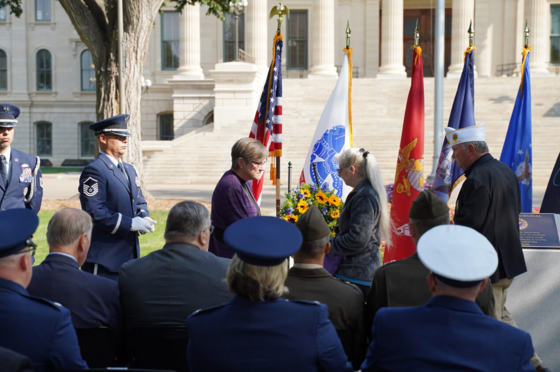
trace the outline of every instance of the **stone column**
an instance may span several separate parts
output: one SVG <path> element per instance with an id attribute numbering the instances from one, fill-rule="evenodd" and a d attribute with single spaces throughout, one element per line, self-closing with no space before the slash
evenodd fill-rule
<path id="1" fill-rule="evenodd" d="M 447 77 L 460 77 L 464 64 L 464 51 L 468 48 L 469 44 L 468 31 L 471 19 L 474 23 L 474 0 L 453 0 L 452 5 L 452 23 L 451 56 L 451 64 L 448 70 Z M 473 22 L 473 30 L 477 31 Z"/>
<path id="2" fill-rule="evenodd" d="M 267 57 L 268 47 L 268 25 L 267 0 L 249 0 L 248 5 L 245 10 L 245 51 L 254 58 L 255 65 L 261 69 L 267 69 L 268 67 Z"/>
<path id="3" fill-rule="evenodd" d="M 548 76 L 549 72 L 547 68 L 548 52 L 549 54 L 547 39 L 549 35 L 549 23 L 547 19 L 550 15 L 550 6 L 547 0 L 532 0 L 530 3 L 530 14 L 528 18 L 529 28 L 531 29 L 529 42 L 532 47 L 532 50 L 530 54 L 530 71 L 532 76 Z"/>
<path id="4" fill-rule="evenodd" d="M 186 5 L 180 15 L 179 26 L 179 67 L 173 79 L 190 80 L 197 80 L 204 79 L 203 71 L 200 65 L 201 58 L 200 25 L 200 2 L 195 5 Z"/>
<path id="5" fill-rule="evenodd" d="M 313 64 L 308 78 L 312 79 L 317 78 L 337 78 L 337 73 L 334 64 L 334 28 L 335 24 L 334 9 L 334 0 L 314 0 L 313 15 L 313 36 L 312 40 L 313 48 L 313 53 L 312 58 Z"/>
<path id="6" fill-rule="evenodd" d="M 476 24 L 475 43 L 476 49 L 474 53 L 474 62 L 478 69 L 479 76 L 488 77 L 495 75 L 495 63 L 492 63 L 492 51 L 495 45 L 493 42 L 493 34 L 494 30 L 492 17 L 490 0 L 477 0 L 475 14 Z M 456 72 L 455 76 L 459 78 L 463 67 L 463 61 L 461 58 L 461 69 L 458 74 Z M 468 45 L 468 35 L 465 31 L 464 36 L 467 41 L 467 45 L 465 50 Z M 511 48 L 512 43 L 508 43 L 506 47 Z M 507 34 L 514 34 L 510 29 Z M 511 21 L 506 23 L 510 26 Z M 509 62 L 500 62 L 504 64 Z"/>
<path id="7" fill-rule="evenodd" d="M 379 69 L 379 78 L 406 78 L 407 74 L 403 62 L 403 21 L 404 15 L 403 0 L 382 0 L 382 46 L 381 65 Z"/>
<path id="8" fill-rule="evenodd" d="M 365 40 L 366 52 L 365 77 L 369 78 L 373 78 L 377 76 L 379 68 L 379 13 L 380 0 L 366 0 L 365 8 L 366 20 L 365 24 L 366 30 L 366 36 Z"/>

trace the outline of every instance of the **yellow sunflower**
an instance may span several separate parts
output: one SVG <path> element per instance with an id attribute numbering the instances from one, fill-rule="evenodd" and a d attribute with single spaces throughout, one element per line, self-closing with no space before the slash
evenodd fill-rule
<path id="1" fill-rule="evenodd" d="M 315 197 L 319 204 L 325 204 L 328 200 L 327 196 L 322 192 L 324 191 L 319 191 L 316 195 Z"/>
<path id="2" fill-rule="evenodd" d="M 329 205 L 334 206 L 339 206 L 341 202 L 340 198 L 339 198 L 335 195 L 333 195 L 329 197 L 328 200 Z"/>
<path id="3" fill-rule="evenodd" d="M 309 190 L 303 189 L 305 190 L 301 190 L 301 192 L 304 196 L 306 198 L 310 197 L 311 195 Z"/>
<path id="4" fill-rule="evenodd" d="M 298 221 L 298 217 L 294 215 L 287 215 L 285 218 L 285 220 L 289 222 L 296 223 Z"/>
<path id="5" fill-rule="evenodd" d="M 300 200 L 297 206 L 297 210 L 301 213 L 299 214 L 304 214 L 307 210 L 309 208 L 307 204 L 304 200 Z"/>
<path id="6" fill-rule="evenodd" d="M 340 212 L 339 210 L 334 210 L 336 211 L 331 212 L 330 216 L 335 219 L 339 218 Z"/>

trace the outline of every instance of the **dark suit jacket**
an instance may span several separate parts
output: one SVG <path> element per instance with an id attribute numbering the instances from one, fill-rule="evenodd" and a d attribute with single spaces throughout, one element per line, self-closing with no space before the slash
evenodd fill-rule
<path id="1" fill-rule="evenodd" d="M 80 271 L 77 262 L 69 257 L 56 254 L 49 254 L 41 264 L 33 268 L 33 274 L 31 282 L 27 289 L 31 295 L 48 299 L 61 304 L 70 310 L 73 324 L 75 328 L 92 328 L 104 326 L 110 328 L 118 335 L 122 330 L 122 313 L 119 298 L 119 292 L 118 285 L 115 281 Z"/>
<path id="2" fill-rule="evenodd" d="M 419 259 L 416 252 L 409 257 L 409 258 L 394 262 L 388 263 L 377 269 L 367 297 L 366 314 L 367 327 L 370 331 L 376 313 L 383 307 L 405 307 L 420 306 L 429 302 L 432 298 L 426 278 L 430 271 L 425 267 Z M 484 314 L 494 317 L 494 295 L 489 280 L 484 289 L 477 297 L 476 302 L 482 310 Z"/>
<path id="3" fill-rule="evenodd" d="M 471 301 L 445 296 L 436 296 L 424 306 L 408 308 L 385 308 L 380 310 L 376 316 L 372 330 L 373 337 L 367 359 L 362 366 L 362 372 L 381 371 L 393 371 L 460 372 L 475 371 L 488 372 L 505 371 L 512 372 L 516 371 L 531 372 L 535 371 L 530 362 L 534 352 L 530 335 L 523 331 L 495 319 L 483 315 L 478 306 Z"/>
<path id="4" fill-rule="evenodd" d="M 336 279 L 323 268 L 309 269 L 293 267 L 289 271 L 285 284 L 290 291 L 282 297 L 291 300 L 298 300 L 317 301 L 327 305 L 329 312 L 329 318 L 337 332 L 346 334 L 351 341 L 350 344 L 343 344 L 346 354 L 357 370 L 365 358 L 367 329 L 364 324 L 364 304 L 362 291 L 352 284 L 348 284 Z"/>
<path id="5" fill-rule="evenodd" d="M 144 257 L 127 263 L 122 266 L 119 276 L 119 284 L 126 329 L 130 330 L 133 326 L 160 325 L 184 325 L 188 316 L 196 310 L 225 303 L 231 299 L 231 295 L 228 291 L 225 278 L 230 259 L 217 257 L 211 253 L 203 251 L 192 245 L 181 243 L 168 243 L 160 250 L 155 251 Z"/>
<path id="6" fill-rule="evenodd" d="M 519 236 L 519 215 L 522 209 L 518 181 L 513 171 L 505 164 L 495 159 L 489 154 L 485 154 L 471 165 L 464 173 L 467 178 L 462 187 L 458 197 L 454 219 L 455 224 L 471 227 L 486 237 L 493 245 L 499 255 L 499 264 L 497 270 L 490 278 L 493 284 L 504 278 L 512 278 L 527 271 L 524 257 Z"/>
<path id="7" fill-rule="evenodd" d="M 0 347 L 0 370 L 4 372 L 33 372 L 34 370 L 33 366 L 29 358 L 24 355 L 15 352 L 11 350 L 6 348 Z"/>
<path id="8" fill-rule="evenodd" d="M 190 372 L 212 372 L 216 371 L 243 372 L 319 372 L 352 372 L 353 368 L 348 361 L 340 341 L 328 317 L 327 307 L 323 304 L 305 301 L 289 301 L 282 299 L 254 302 L 245 297 L 234 296 L 230 302 L 224 305 L 202 310 L 191 315 L 187 321 L 189 332 L 188 358 Z"/>

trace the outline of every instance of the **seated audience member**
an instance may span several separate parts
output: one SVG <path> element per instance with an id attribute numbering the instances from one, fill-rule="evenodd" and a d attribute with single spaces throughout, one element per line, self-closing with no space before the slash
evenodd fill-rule
<path id="1" fill-rule="evenodd" d="M 335 278 L 323 268 L 324 259 L 330 248 L 329 236 L 330 230 L 317 206 L 312 206 L 299 219 L 296 224 L 303 237 L 303 242 L 301 248 L 294 256 L 294 265 L 289 271 L 285 284 L 289 291 L 281 296 L 289 300 L 297 300 L 318 301 L 327 305 L 329 312 L 329 319 L 337 331 L 348 337 L 347 345 L 343 340 L 343 345 L 348 356 L 357 371 L 364 359 L 367 346 L 366 337 L 367 333 L 364 316 L 364 303 L 362 291 L 353 284 L 343 282 Z"/>
<path id="2" fill-rule="evenodd" d="M 498 265 L 498 255 L 490 242 L 483 235 L 468 227 L 452 225 L 436 226 L 424 234 L 418 242 L 418 257 L 430 271 L 427 277 L 428 285 L 433 297 L 426 305 L 406 308 L 382 308 L 377 312 L 372 329 L 372 340 L 367 358 L 362 367 L 362 372 L 379 371 L 485 371 L 489 372 L 504 371 L 536 371 L 529 361 L 534 354 L 530 334 L 483 314 L 474 301 Z"/>
<path id="3" fill-rule="evenodd" d="M 36 249 L 36 245 L 31 238 L 39 223 L 37 215 L 31 209 L 12 209 L 0 213 L 0 346 L 10 349 L 26 356 L 32 361 L 36 371 L 61 371 L 69 369 L 87 369 L 87 365 L 82 359 L 75 331 L 72 325 L 70 311 L 58 304 L 45 299 L 30 296 L 26 289 L 33 275 L 32 264 L 32 258 Z"/>
<path id="4" fill-rule="evenodd" d="M 48 299 L 61 304 L 71 311 L 73 326 L 78 329 L 85 328 L 107 327 L 114 331 L 117 335 L 121 333 L 122 321 L 122 314 L 119 297 L 118 285 L 115 281 L 78 270 L 85 261 L 90 247 L 92 228 L 92 221 L 90 216 L 84 211 L 72 208 L 65 208 L 55 213 L 49 222 L 47 229 L 47 241 L 50 253 L 40 265 L 33 268 L 33 277 L 27 291 L 32 295 Z"/>
<path id="5" fill-rule="evenodd" d="M 29 358 L 23 355 L 6 348 L 0 347 L 0 371 L 5 372 L 33 372 L 34 370 L 33 366 Z"/>
<path id="6" fill-rule="evenodd" d="M 279 218 L 258 216 L 240 220 L 229 226 L 224 235 L 224 242 L 236 252 L 228 268 L 227 277 L 228 287 L 234 298 L 227 304 L 195 312 L 187 320 L 189 332 L 188 360 L 190 372 L 235 371 L 251 372 L 256 371 L 353 371 L 334 328 L 328 318 L 327 306 L 318 302 L 298 301 L 288 301 L 279 297 L 285 292 L 284 284 L 287 274 L 286 258 L 298 251 L 302 242 L 301 233 L 294 225 Z"/>
<path id="7" fill-rule="evenodd" d="M 424 281 L 429 271 L 418 258 L 418 254 L 414 253 L 409 258 L 389 263 L 377 269 L 367 298 L 366 315 L 366 323 L 369 331 L 375 315 L 381 307 L 405 307 L 425 305 L 432 297 L 428 287 Z M 439 197 L 428 191 L 422 191 L 412 205 L 409 213 L 410 223 L 410 233 L 416 245 L 421 236 L 435 226 L 448 225 L 450 221 L 449 209 L 446 203 Z M 487 283 L 482 292 L 476 297 L 476 302 L 485 314 L 494 317 L 494 298 L 491 284 Z"/>
<path id="8" fill-rule="evenodd" d="M 227 302 L 231 298 L 225 282 L 226 271 L 230 260 L 218 257 L 207 251 L 212 230 L 208 210 L 201 204 L 191 201 L 184 201 L 175 205 L 169 212 L 164 238 L 166 242 L 162 249 L 153 252 L 142 258 L 125 263 L 120 270 L 119 283 L 126 330 L 138 326 L 161 325 L 184 325 L 188 315 L 200 308 L 218 305 Z"/>

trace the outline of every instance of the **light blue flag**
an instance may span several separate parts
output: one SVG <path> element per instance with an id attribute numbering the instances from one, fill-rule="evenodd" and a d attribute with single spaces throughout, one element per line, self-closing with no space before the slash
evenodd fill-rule
<path id="1" fill-rule="evenodd" d="M 522 79 L 509 125 L 500 160 L 509 166 L 516 174 L 519 184 L 521 194 L 522 210 L 523 213 L 532 213 L 532 125 L 531 94 L 529 64 L 529 53 L 527 49 L 522 70 Z"/>
<path id="2" fill-rule="evenodd" d="M 476 125 L 474 115 L 474 80 L 473 51 L 471 50 L 466 53 L 463 69 L 449 119 L 448 127 L 456 129 L 463 128 Z M 433 186 L 434 193 L 440 197 L 447 203 L 450 195 L 455 186 L 459 184 L 464 179 L 462 170 L 456 164 L 455 160 L 452 159 L 453 151 L 446 138 L 444 136 L 444 141 L 435 175 Z"/>

